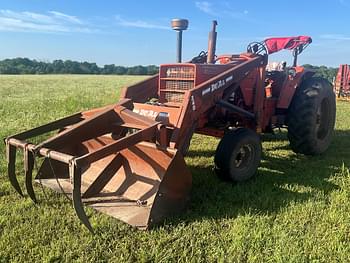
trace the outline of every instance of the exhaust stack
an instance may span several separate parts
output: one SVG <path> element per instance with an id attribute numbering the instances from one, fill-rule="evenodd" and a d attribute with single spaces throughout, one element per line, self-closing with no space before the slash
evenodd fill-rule
<path id="1" fill-rule="evenodd" d="M 216 40 L 217 38 L 216 26 L 218 25 L 216 20 L 214 20 L 212 24 L 212 31 L 209 32 L 208 47 L 207 63 L 209 64 L 213 64 L 215 61 Z"/>
<path id="2" fill-rule="evenodd" d="M 188 20 L 184 19 L 173 19 L 171 22 L 171 26 L 173 30 L 177 31 L 177 58 L 176 62 L 179 63 L 181 63 L 182 59 L 182 31 L 187 29 L 188 27 Z"/>

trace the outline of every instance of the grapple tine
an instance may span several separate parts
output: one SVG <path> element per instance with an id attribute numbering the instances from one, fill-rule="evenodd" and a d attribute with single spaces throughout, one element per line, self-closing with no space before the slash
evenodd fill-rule
<path id="1" fill-rule="evenodd" d="M 88 229 L 91 233 L 93 233 L 93 229 L 85 212 L 83 206 L 81 194 L 81 169 L 76 166 L 72 160 L 69 165 L 69 169 L 70 177 L 73 181 L 73 191 L 72 195 L 74 208 L 78 217 L 81 221 Z"/>
<path id="2" fill-rule="evenodd" d="M 37 201 L 33 186 L 32 178 L 32 174 L 34 163 L 34 158 L 33 153 L 29 151 L 27 147 L 25 147 L 24 150 L 24 160 L 25 180 L 25 184 L 27 192 L 29 196 L 35 204 Z"/>
<path id="3" fill-rule="evenodd" d="M 23 197 L 23 193 L 19 185 L 18 181 L 16 177 L 15 171 L 16 153 L 16 147 L 12 145 L 6 140 L 5 142 L 6 144 L 6 149 L 8 168 L 8 176 L 11 184 L 18 193 Z"/>

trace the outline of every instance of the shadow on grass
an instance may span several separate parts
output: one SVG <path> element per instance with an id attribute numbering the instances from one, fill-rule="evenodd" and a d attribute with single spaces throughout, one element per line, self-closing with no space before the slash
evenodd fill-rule
<path id="1" fill-rule="evenodd" d="M 350 131 L 336 131 L 331 145 L 327 152 L 319 156 L 310 157 L 292 153 L 287 156 L 281 156 L 270 152 L 281 149 L 288 149 L 286 133 L 277 134 L 275 140 L 284 141 L 282 146 L 270 145 L 268 149 L 264 151 L 263 159 L 257 175 L 252 180 L 237 184 L 233 184 L 220 181 L 212 169 L 198 165 L 188 165 L 193 177 L 191 200 L 188 210 L 183 214 L 175 218 L 170 218 L 166 221 L 173 224 L 209 219 L 234 218 L 240 215 L 251 214 L 267 215 L 275 213 L 292 203 L 302 203 L 317 197 L 320 193 L 324 196 L 337 189 L 336 185 L 326 179 L 332 176 L 344 162 L 346 166 L 350 166 Z M 43 203 L 48 206 L 58 206 L 68 201 L 60 195 L 46 191 L 49 196 Z M 215 150 L 198 150 L 189 152 L 188 157 L 211 157 L 215 155 Z M 274 141 L 274 135 L 263 136 L 263 141 Z M 7 191 L 0 193 L 0 196 L 11 194 Z M 49 198 L 59 196 L 63 198 Z"/>
<path id="2" fill-rule="evenodd" d="M 317 156 L 306 156 L 293 153 L 287 156 L 282 157 L 278 157 L 278 154 L 269 154 L 277 148 L 270 148 L 264 151 L 264 156 L 257 175 L 249 181 L 235 184 L 220 181 L 215 175 L 214 171 L 205 167 L 193 165 L 189 167 L 193 176 L 193 183 L 191 201 L 189 210 L 183 215 L 170 221 L 176 224 L 185 221 L 194 221 L 205 219 L 233 218 L 243 214 L 271 214 L 276 212 L 292 203 L 301 203 L 322 196 L 327 195 L 339 187 L 328 180 L 328 178 L 335 174 L 343 164 L 350 166 L 350 131 L 336 131 L 333 138 L 331 146 L 324 154 Z M 213 156 L 215 151 L 190 151 L 189 157 Z M 286 134 L 279 134 L 277 140 L 287 140 Z M 262 139 L 272 140 L 271 136 L 268 136 Z M 290 149 L 289 146 L 282 146 L 283 149 Z"/>
<path id="3" fill-rule="evenodd" d="M 0 190 L 0 197 L 9 195 L 12 194 L 8 191 L 4 191 Z"/>

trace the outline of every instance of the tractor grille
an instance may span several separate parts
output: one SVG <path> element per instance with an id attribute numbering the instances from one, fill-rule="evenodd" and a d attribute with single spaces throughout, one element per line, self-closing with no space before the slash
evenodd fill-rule
<path id="1" fill-rule="evenodd" d="M 165 100 L 168 102 L 178 103 L 182 103 L 184 96 L 184 94 L 182 93 L 172 92 L 167 91 L 164 95 L 165 95 Z"/>
<path id="2" fill-rule="evenodd" d="M 192 89 L 194 85 L 193 81 L 181 80 L 167 80 L 165 83 L 165 88 L 171 90 L 187 90 Z"/>
<path id="3" fill-rule="evenodd" d="M 195 67 L 191 66 L 168 65 L 166 68 L 161 69 L 160 88 L 160 100 L 163 102 L 182 103 L 184 98 L 187 91 L 194 88 L 195 76 Z"/>
<path id="4" fill-rule="evenodd" d="M 174 78 L 189 79 L 194 78 L 194 68 L 192 67 L 169 67 L 166 71 L 166 77 L 169 78 Z"/>

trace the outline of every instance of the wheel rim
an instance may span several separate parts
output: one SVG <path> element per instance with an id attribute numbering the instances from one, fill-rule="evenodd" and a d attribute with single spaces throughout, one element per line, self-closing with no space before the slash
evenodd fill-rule
<path id="1" fill-rule="evenodd" d="M 242 145 L 235 156 L 234 160 L 234 164 L 235 168 L 242 169 L 246 169 L 244 168 L 249 167 L 249 165 L 253 159 L 254 155 L 253 146 L 249 144 L 245 144 L 247 145 Z"/>
<path id="2" fill-rule="evenodd" d="M 317 110 L 316 121 L 316 131 L 317 137 L 319 140 L 323 140 L 328 134 L 329 133 L 330 113 L 330 105 L 329 101 L 325 98 L 326 99 L 323 99 L 319 106 Z"/>

